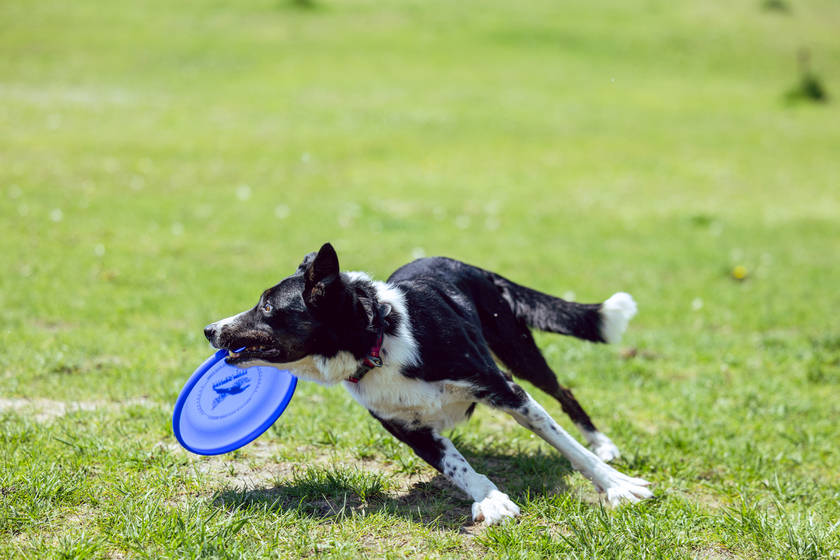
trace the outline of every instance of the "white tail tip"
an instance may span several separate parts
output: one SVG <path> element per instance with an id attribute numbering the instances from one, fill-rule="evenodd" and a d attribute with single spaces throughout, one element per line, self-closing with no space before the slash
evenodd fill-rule
<path id="1" fill-rule="evenodd" d="M 602 304 L 599 311 L 601 315 L 601 321 L 600 330 L 602 337 L 606 343 L 616 343 L 620 342 L 622 335 L 626 329 L 630 319 L 636 315 L 637 311 L 637 305 L 631 295 L 623 292 L 620 292 L 613 295 Z"/>

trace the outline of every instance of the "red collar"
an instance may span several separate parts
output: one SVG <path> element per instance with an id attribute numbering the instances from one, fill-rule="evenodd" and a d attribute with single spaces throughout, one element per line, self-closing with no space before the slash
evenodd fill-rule
<path id="1" fill-rule="evenodd" d="M 384 306 L 380 306 L 377 311 L 379 320 L 379 324 L 376 342 L 371 348 L 369 352 L 357 369 L 347 380 L 352 383 L 358 383 L 366 373 L 375 368 L 382 367 L 383 363 L 382 359 L 380 355 L 384 338 L 384 332 L 385 320 L 383 314 L 383 310 L 388 308 Z"/>

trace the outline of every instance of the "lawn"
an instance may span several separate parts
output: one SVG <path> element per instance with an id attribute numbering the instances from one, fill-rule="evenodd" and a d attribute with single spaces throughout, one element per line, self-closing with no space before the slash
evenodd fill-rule
<path id="1" fill-rule="evenodd" d="M 0 558 L 93 558 L 836 558 L 840 553 L 840 104 L 840 5 L 830 1 L 668 3 L 659 1 L 602 3 L 279 0 L 136 2 L 6 0 L 0 4 L 0 388 Z M 189 374 L 211 352 L 201 333 L 204 324 L 254 305 L 261 290 L 293 271 L 303 255 L 327 241 L 334 243 L 343 266 L 382 278 L 413 257 L 440 254 L 459 258 L 547 292 L 581 301 L 601 301 L 620 289 L 633 293 L 641 309 L 620 346 L 598 346 L 554 335 L 537 335 L 549 362 L 623 454 L 618 469 L 653 482 L 654 500 L 610 509 L 567 461 L 508 417 L 483 408 L 449 435 L 477 470 L 487 474 L 522 507 L 522 517 L 501 526 L 472 525 L 468 499 L 388 434 L 340 388 L 301 383 L 285 415 L 256 442 L 231 454 L 207 459 L 181 450 L 171 431 L 172 405 Z M 830 97 L 828 103 L 793 102 L 785 95 L 799 80 L 798 54 L 804 48 Z M 527 386 L 551 414 L 572 431 L 557 402 Z"/>

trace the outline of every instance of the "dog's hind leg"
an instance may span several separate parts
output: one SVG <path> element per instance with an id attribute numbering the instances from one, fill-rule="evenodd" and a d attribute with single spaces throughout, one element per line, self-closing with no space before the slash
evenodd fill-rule
<path id="1" fill-rule="evenodd" d="M 501 375 L 484 377 L 491 386 L 476 389 L 476 397 L 487 404 L 511 414 L 517 422 L 537 434 L 554 447 L 570 461 L 573 467 L 594 483 L 597 491 L 606 493 L 609 503 L 616 504 L 623 499 L 634 502 L 653 496 L 647 487 L 649 483 L 643 479 L 627 476 L 614 469 L 582 445 L 570 435 L 523 389 L 511 381 L 504 380 Z"/>
<path id="2" fill-rule="evenodd" d="M 527 327 L 519 324 L 508 324 L 507 329 L 516 329 L 515 336 L 490 336 L 488 342 L 495 355 L 515 376 L 527 380 L 560 402 L 563 410 L 576 425 L 589 444 L 592 451 L 604 461 L 610 461 L 620 456 L 619 448 L 608 437 L 597 429 L 588 415 L 568 388 L 560 384 L 555 373 L 546 362 Z"/>
<path id="3" fill-rule="evenodd" d="M 391 434 L 411 447 L 415 453 L 444 475 L 474 500 L 472 507 L 472 517 L 475 522 L 482 522 L 492 524 L 520 515 L 519 507 L 514 503 L 485 476 L 476 472 L 454 446 L 450 440 L 440 435 L 430 427 L 411 427 L 400 421 L 384 419 L 371 412 Z"/>

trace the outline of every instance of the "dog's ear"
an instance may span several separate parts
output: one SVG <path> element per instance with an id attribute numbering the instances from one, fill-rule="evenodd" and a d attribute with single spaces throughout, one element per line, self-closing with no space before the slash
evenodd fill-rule
<path id="1" fill-rule="evenodd" d="M 305 266 L 304 275 L 305 282 L 303 296 L 307 305 L 316 306 L 337 290 L 340 289 L 341 281 L 339 273 L 339 264 L 337 254 L 330 243 L 325 243 L 307 265 L 309 254 L 301 266 Z"/>
<path id="2" fill-rule="evenodd" d="M 297 269 L 294 275 L 300 275 L 304 274 L 309 265 L 313 262 L 317 254 L 316 252 L 309 252 L 303 259 L 303 260 Z"/>

